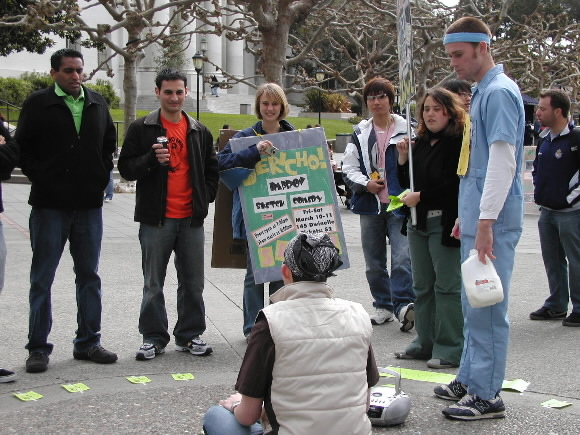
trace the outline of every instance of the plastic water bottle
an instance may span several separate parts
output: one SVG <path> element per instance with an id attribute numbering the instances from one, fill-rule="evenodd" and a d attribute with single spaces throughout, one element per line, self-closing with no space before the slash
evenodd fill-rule
<path id="1" fill-rule="evenodd" d="M 499 277 L 490 259 L 486 255 L 486 264 L 481 263 L 478 258 L 478 250 L 472 249 L 469 254 L 469 256 L 462 264 L 461 268 L 464 287 L 470 306 L 474 308 L 486 307 L 500 302 L 504 299 L 503 288 Z"/>

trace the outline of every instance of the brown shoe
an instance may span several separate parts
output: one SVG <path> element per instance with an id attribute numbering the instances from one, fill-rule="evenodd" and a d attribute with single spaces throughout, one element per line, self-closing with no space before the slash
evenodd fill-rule
<path id="1" fill-rule="evenodd" d="M 101 364 L 108 364 L 116 362 L 118 358 L 117 354 L 106 350 L 100 345 L 96 345 L 85 351 L 81 352 L 77 351 L 73 351 L 73 357 L 78 360 L 89 360 Z"/>

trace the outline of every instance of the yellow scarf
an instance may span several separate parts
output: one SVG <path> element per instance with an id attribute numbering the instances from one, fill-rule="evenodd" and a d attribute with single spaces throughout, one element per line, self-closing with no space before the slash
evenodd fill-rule
<path id="1" fill-rule="evenodd" d="M 467 171 L 469 159 L 470 145 L 470 117 L 466 114 L 461 148 L 460 155 L 458 163 L 457 171 L 457 175 L 464 176 Z"/>

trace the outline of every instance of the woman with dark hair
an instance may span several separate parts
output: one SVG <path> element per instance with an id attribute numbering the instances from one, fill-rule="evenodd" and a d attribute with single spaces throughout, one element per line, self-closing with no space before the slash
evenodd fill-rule
<path id="1" fill-rule="evenodd" d="M 442 87 L 459 96 L 466 114 L 464 124 L 462 144 L 457 170 L 458 175 L 463 176 L 466 174 L 469 157 L 470 135 L 470 122 L 469 111 L 471 100 L 471 86 L 469 82 L 465 80 L 455 79 L 450 79 L 443 83 Z"/>
<path id="2" fill-rule="evenodd" d="M 463 347 L 463 319 L 461 301 L 461 278 L 459 240 L 450 236 L 458 213 L 458 193 L 459 179 L 456 172 L 461 146 L 465 113 L 457 96 L 442 88 L 435 88 L 428 91 L 420 105 L 417 137 L 413 146 L 413 157 L 414 191 L 404 196 L 401 201 L 409 207 L 416 207 L 417 217 L 417 226 L 408 225 L 407 230 L 411 257 L 413 284 L 416 297 L 415 304 L 415 327 L 418 335 L 407 347 L 405 351 L 395 353 L 396 357 L 402 359 L 425 359 L 429 368 L 449 368 L 458 367 Z M 408 138 L 397 142 L 398 155 L 398 178 L 402 187 L 409 187 Z"/>
<path id="3" fill-rule="evenodd" d="M 463 104 L 463 107 L 467 114 L 468 113 L 471 99 L 471 86 L 469 82 L 465 80 L 455 79 L 450 79 L 446 81 L 440 86 L 459 96 Z"/>
<path id="4" fill-rule="evenodd" d="M 238 188 L 244 179 L 252 172 L 262 156 L 268 156 L 272 143 L 267 140 L 261 140 L 256 144 L 238 152 L 233 152 L 229 143 L 217 154 L 219 165 L 220 179 L 233 193 L 232 216 L 232 239 L 247 240 Z M 255 111 L 258 121 L 253 125 L 236 133 L 233 138 L 256 136 L 294 130 L 293 126 L 283 119 L 288 115 L 289 104 L 282 88 L 275 83 L 266 83 L 258 87 L 255 99 Z M 257 315 L 264 306 L 264 284 L 256 284 L 248 253 L 247 258 L 247 267 L 243 292 L 243 314 L 244 318 L 243 333 L 248 338 Z M 269 294 L 273 293 L 283 286 L 282 280 L 269 283 Z"/>

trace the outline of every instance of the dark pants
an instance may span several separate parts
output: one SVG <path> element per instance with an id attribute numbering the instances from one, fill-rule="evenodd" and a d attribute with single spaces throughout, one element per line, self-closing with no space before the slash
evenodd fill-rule
<path id="1" fill-rule="evenodd" d="M 163 291 L 168 263 L 172 252 L 175 252 L 175 264 L 177 275 L 177 309 L 178 319 L 173 331 L 176 345 L 185 345 L 193 338 L 203 334 L 206 328 L 203 294 L 204 284 L 204 227 L 191 227 L 191 217 L 179 219 L 166 218 L 162 226 L 144 224 L 140 225 L 139 236 L 142 252 L 142 266 L 144 278 L 143 296 L 139 321 L 139 330 L 143 337 L 143 342 L 153 343 L 164 349 L 169 342 L 168 322 Z"/>
<path id="2" fill-rule="evenodd" d="M 82 352 L 100 343 L 101 315 L 101 282 L 98 272 L 98 266 L 102 236 L 102 208 L 76 211 L 66 211 L 32 207 L 29 223 L 30 237 L 33 254 L 30 275 L 31 284 L 29 297 L 30 305 L 29 331 L 27 348 L 30 352 L 39 351 L 50 355 L 54 346 L 47 342 L 52 325 L 51 300 L 51 289 L 57 268 L 67 240 L 69 241 L 76 279 L 77 320 L 78 328 L 73 342 L 75 350 Z"/>

